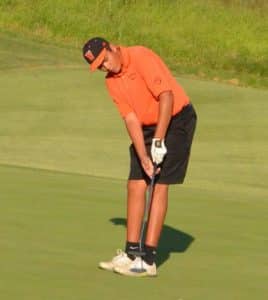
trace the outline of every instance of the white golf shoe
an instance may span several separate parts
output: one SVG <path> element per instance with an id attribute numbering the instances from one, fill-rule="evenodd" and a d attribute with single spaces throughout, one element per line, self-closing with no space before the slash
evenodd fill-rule
<path id="1" fill-rule="evenodd" d="M 104 262 L 100 262 L 99 265 L 100 268 L 106 270 L 113 271 L 115 267 L 123 267 L 129 265 L 132 261 L 127 255 L 126 253 L 119 249 L 118 249 L 115 257 L 113 257 L 111 261 Z"/>
<path id="2" fill-rule="evenodd" d="M 132 263 L 114 267 L 114 272 L 118 273 L 122 275 L 137 277 L 153 276 L 157 276 L 156 266 L 155 263 L 152 265 L 147 264 L 142 258 L 138 257 L 136 257 L 135 260 L 134 260 L 130 262 Z"/>

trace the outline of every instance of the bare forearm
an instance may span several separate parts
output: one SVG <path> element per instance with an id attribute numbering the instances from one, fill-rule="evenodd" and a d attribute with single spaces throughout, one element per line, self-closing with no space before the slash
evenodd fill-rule
<path id="1" fill-rule="evenodd" d="M 125 124 L 129 135 L 131 139 L 141 163 L 143 169 L 147 175 L 151 178 L 154 171 L 154 167 L 150 158 L 146 150 L 142 129 L 141 125 L 134 112 L 128 114 L 125 118 Z"/>
<path id="2" fill-rule="evenodd" d="M 137 153 L 141 161 L 147 157 L 147 154 L 145 146 L 144 141 L 142 130 L 140 123 L 134 113 L 130 113 L 125 119 L 125 124 L 129 135 L 133 143 Z"/>
<path id="3" fill-rule="evenodd" d="M 171 91 L 167 91 L 160 94 L 159 99 L 159 112 L 158 121 L 154 137 L 156 138 L 163 139 L 165 138 L 166 132 L 172 115 L 173 107 L 173 94 Z"/>

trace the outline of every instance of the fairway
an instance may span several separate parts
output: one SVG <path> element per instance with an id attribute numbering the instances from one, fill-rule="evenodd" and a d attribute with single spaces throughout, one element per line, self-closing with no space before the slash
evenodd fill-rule
<path id="1" fill-rule="evenodd" d="M 114 300 L 159 299 L 187 300 L 266 299 L 268 292 L 267 282 L 268 272 L 268 222 L 267 218 L 268 184 L 268 118 L 268 91 L 183 78 L 177 79 L 190 95 L 198 113 L 198 126 L 193 146 L 191 160 L 185 185 L 171 187 L 169 209 L 159 247 L 158 266 L 159 277 L 152 279 L 127 278 L 97 269 L 98 261 L 111 258 L 117 248 L 123 248 L 125 235 L 125 179 L 128 174 L 129 163 L 127 149 L 129 142 L 124 126 L 106 91 L 101 73 L 90 74 L 79 51 L 35 42 L 5 33 L 0 33 L 0 249 L 1 256 L 0 277 L 0 295 L 3 300 L 60 300 L 110 299 Z"/>

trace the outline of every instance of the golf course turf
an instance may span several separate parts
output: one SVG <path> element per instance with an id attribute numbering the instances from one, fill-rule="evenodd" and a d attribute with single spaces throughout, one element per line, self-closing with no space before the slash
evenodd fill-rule
<path id="1" fill-rule="evenodd" d="M 105 89 L 102 72 L 91 74 L 78 51 L 40 43 L 6 33 L 0 33 L 0 246 L 1 259 L 0 276 L 0 295 L 3 300 L 33 300 L 140 299 L 204 300 L 265 299 L 268 293 L 267 281 L 268 275 L 267 239 L 268 233 L 267 207 L 268 195 L 268 118 L 268 91 L 183 78 L 177 78 L 190 96 L 198 114 L 198 125 L 185 184 L 171 187 L 168 213 L 158 251 L 158 277 L 151 279 L 128 278 L 97 269 L 98 261 L 112 258 L 117 248 L 124 248 L 125 230 L 125 188 L 129 165 L 128 156 L 129 139 L 117 112 Z"/>

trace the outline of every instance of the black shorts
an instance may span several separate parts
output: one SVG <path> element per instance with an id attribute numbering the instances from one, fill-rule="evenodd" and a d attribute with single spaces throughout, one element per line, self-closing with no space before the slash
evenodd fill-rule
<path id="1" fill-rule="evenodd" d="M 160 172 L 156 177 L 155 182 L 165 184 L 174 184 L 183 183 L 186 173 L 189 160 L 191 147 L 196 125 L 197 117 L 196 113 L 192 105 L 190 104 L 185 107 L 177 114 L 172 117 L 165 138 L 165 144 L 167 149 L 167 153 L 160 167 L 161 168 Z M 130 170 L 129 179 L 143 179 L 149 183 L 149 179 L 145 172 L 144 172 L 137 154 L 133 144 L 130 145 Z M 143 132 L 146 148 L 149 155 L 151 156 L 150 152 L 152 140 L 156 128 L 156 124 L 151 126 L 143 126 Z"/>

